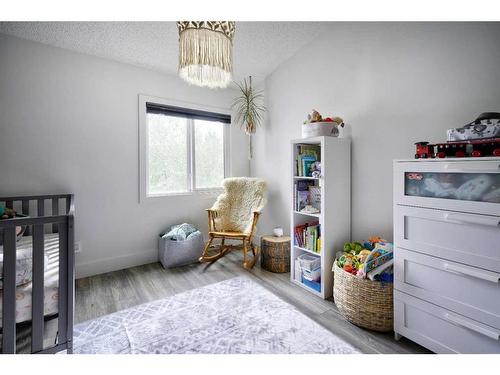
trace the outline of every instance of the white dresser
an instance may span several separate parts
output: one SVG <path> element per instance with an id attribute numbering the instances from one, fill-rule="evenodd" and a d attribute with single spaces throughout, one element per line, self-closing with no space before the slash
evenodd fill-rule
<path id="1" fill-rule="evenodd" d="M 397 337 L 404 336 L 437 353 L 500 353 L 500 157 L 487 158 L 435 159 L 425 160 L 398 160 L 394 162 L 394 228 L 395 258 L 394 301 L 394 329 Z"/>

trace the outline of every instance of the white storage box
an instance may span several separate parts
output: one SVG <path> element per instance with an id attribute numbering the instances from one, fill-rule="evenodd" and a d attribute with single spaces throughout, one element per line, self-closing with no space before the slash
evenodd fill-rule
<path id="1" fill-rule="evenodd" d="M 302 272 L 302 275 L 304 279 L 311 281 L 319 281 L 321 278 L 321 268 L 319 267 L 315 269 L 311 271 L 312 270 L 306 270 L 305 268 Z"/>
<path id="2" fill-rule="evenodd" d="M 333 122 L 318 122 L 314 123 L 308 123 L 302 125 L 302 138 L 306 138 L 320 136 L 325 136 L 338 137 L 339 133 L 338 127 L 337 123 Z"/>
<path id="3" fill-rule="evenodd" d="M 306 254 L 302 254 L 304 255 L 300 255 L 297 259 L 299 263 L 301 268 L 304 272 L 304 270 L 312 271 L 320 267 L 321 265 L 321 258 Z"/>

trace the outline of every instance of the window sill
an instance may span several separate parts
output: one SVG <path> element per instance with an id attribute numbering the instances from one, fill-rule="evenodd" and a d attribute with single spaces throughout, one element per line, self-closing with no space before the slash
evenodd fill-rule
<path id="1" fill-rule="evenodd" d="M 201 189 L 192 191 L 180 192 L 161 193 L 155 194 L 150 194 L 145 197 L 146 200 L 158 198 L 162 198 L 182 196 L 189 196 L 212 197 L 216 197 L 224 192 L 223 188 L 215 188 L 213 189 Z"/>

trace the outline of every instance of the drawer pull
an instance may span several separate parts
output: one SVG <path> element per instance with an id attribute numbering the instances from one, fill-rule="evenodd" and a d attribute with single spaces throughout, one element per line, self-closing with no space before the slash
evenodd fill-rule
<path id="1" fill-rule="evenodd" d="M 474 216 L 458 214 L 450 213 L 445 213 L 443 216 L 446 221 L 462 224 L 469 223 L 467 224 L 486 225 L 484 226 L 500 227 L 500 223 L 499 219 L 495 217 L 481 216 Z"/>
<path id="2" fill-rule="evenodd" d="M 454 272 L 466 275 L 487 281 L 497 283 L 500 281 L 500 275 L 492 272 L 483 272 L 466 267 L 445 263 L 443 268 L 448 271 Z"/>
<path id="3" fill-rule="evenodd" d="M 447 313 L 444 314 L 445 319 L 452 323 L 466 328 L 488 337 L 498 341 L 500 338 L 500 334 L 498 331 L 494 331 L 477 325 L 469 321 Z"/>

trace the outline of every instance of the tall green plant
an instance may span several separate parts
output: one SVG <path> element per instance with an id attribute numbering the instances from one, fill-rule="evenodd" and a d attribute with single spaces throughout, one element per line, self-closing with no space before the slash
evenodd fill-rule
<path id="1" fill-rule="evenodd" d="M 250 135 L 255 133 L 257 128 L 263 120 L 263 114 L 266 110 L 265 106 L 262 103 L 264 95 L 262 90 L 255 91 L 252 85 L 252 77 L 250 76 L 248 82 L 246 78 L 240 83 L 235 83 L 239 89 L 240 93 L 233 101 L 232 108 L 236 113 L 236 120 L 240 125 L 240 127 L 244 127 L 247 134 Z"/>
<path id="2" fill-rule="evenodd" d="M 249 158 L 253 158 L 252 140 L 252 136 L 256 131 L 258 126 L 260 126 L 263 119 L 263 114 L 266 110 L 265 106 L 262 103 L 264 96 L 262 90 L 254 91 L 252 84 L 252 78 L 250 75 L 248 82 L 246 78 L 240 83 L 235 82 L 240 91 L 239 95 L 234 99 L 231 107 L 236 113 L 236 122 L 240 124 L 240 128 L 244 128 L 246 133 L 249 137 Z"/>

